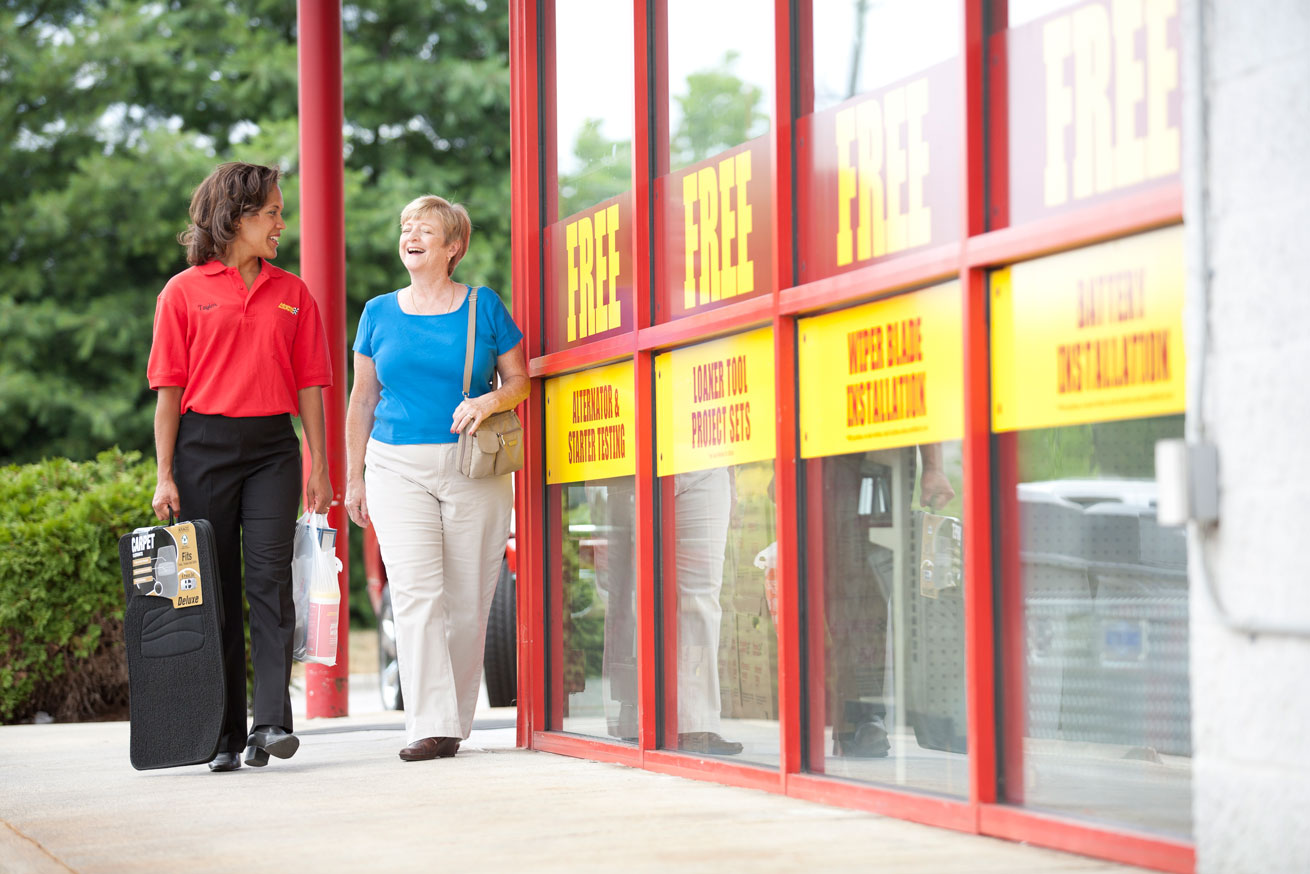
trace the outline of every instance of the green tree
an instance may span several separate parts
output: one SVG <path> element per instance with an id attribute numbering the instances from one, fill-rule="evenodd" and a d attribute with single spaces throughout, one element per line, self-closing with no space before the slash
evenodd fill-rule
<path id="1" fill-rule="evenodd" d="M 675 169 L 690 165 L 761 135 L 768 131 L 769 114 L 759 106 L 763 99 L 763 89 L 742 80 L 732 71 L 738 55 L 735 51 L 728 51 L 719 66 L 687 75 L 687 93 L 675 96 L 682 116 L 670 145 L 671 168 Z"/>
<path id="2" fill-rule="evenodd" d="M 295 5 L 281 0 L 194 0 L 146 3 L 111 0 L 11 2 L 0 9 L 0 125 L 10 133 L 0 145 L 0 314 L 0 462 L 19 462 L 55 455 L 86 459 L 110 444 L 152 452 L 151 423 L 154 399 L 144 380 L 155 298 L 169 276 L 186 266 L 178 243 L 192 189 L 219 161 L 244 160 L 281 165 L 290 227 L 284 237 L 278 265 L 298 271 L 297 83 Z M 474 241 L 456 277 L 489 285 L 509 297 L 508 9 L 473 0 L 372 0 L 343 9 L 348 319 L 350 336 L 364 301 L 406 282 L 396 254 L 399 210 L 413 197 L 430 191 L 466 203 L 474 218 Z"/>

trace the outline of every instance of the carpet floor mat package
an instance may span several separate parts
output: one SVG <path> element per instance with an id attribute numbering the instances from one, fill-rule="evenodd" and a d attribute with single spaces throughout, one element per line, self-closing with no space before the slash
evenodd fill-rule
<path id="1" fill-rule="evenodd" d="M 124 624 L 129 676 L 130 708 L 130 762 L 139 770 L 199 764 L 212 760 L 217 752 L 226 702 L 222 660 L 221 597 L 212 530 L 207 520 L 197 520 L 172 525 L 141 528 L 119 538 L 119 550 L 126 601 Z"/>

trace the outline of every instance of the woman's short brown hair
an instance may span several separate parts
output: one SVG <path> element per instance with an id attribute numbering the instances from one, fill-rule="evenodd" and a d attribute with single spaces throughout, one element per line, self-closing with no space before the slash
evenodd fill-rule
<path id="1" fill-rule="evenodd" d="M 193 266 L 203 264 L 223 256 L 236 238 L 238 225 L 242 216 L 255 214 L 268 202 L 279 182 L 280 170 L 273 167 L 236 162 L 220 164 L 194 191 L 189 208 L 191 223 L 177 238 L 187 249 L 187 262 Z"/>
<path id="2" fill-rule="evenodd" d="M 460 245 L 448 265 L 448 273 L 453 274 L 454 269 L 467 251 L 471 234 L 471 221 L 468 211 L 463 205 L 450 202 L 438 196 L 429 194 L 416 198 L 403 209 L 400 216 L 401 226 L 413 219 L 423 216 L 432 216 L 441 227 L 443 232 L 443 244 L 458 241 Z"/>

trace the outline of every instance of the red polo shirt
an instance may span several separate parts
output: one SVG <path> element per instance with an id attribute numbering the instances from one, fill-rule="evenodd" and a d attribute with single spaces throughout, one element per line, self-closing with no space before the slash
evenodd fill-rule
<path id="1" fill-rule="evenodd" d="M 181 410 L 235 417 L 299 414 L 298 391 L 305 387 L 331 385 L 331 369 L 323 327 L 314 301 L 303 280 L 264 261 L 252 287 L 248 290 L 237 269 L 213 260 L 172 277 L 158 297 L 148 375 L 151 388 L 182 386 Z"/>

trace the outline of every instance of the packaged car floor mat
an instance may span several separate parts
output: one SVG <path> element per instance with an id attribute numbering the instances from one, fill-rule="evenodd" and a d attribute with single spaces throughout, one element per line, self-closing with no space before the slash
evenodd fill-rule
<path id="1" fill-rule="evenodd" d="M 915 558 L 906 575 L 903 590 L 906 687 L 905 691 L 906 723 L 913 727 L 918 744 L 923 748 L 962 753 L 967 752 L 962 551 L 962 526 L 959 519 L 913 510 L 910 555 Z"/>
<path id="2" fill-rule="evenodd" d="M 221 595 L 212 529 L 206 520 L 140 528 L 119 538 L 119 551 L 126 601 L 124 628 L 129 676 L 130 708 L 130 762 L 138 770 L 199 764 L 212 760 L 217 752 L 226 703 L 221 640 Z"/>

